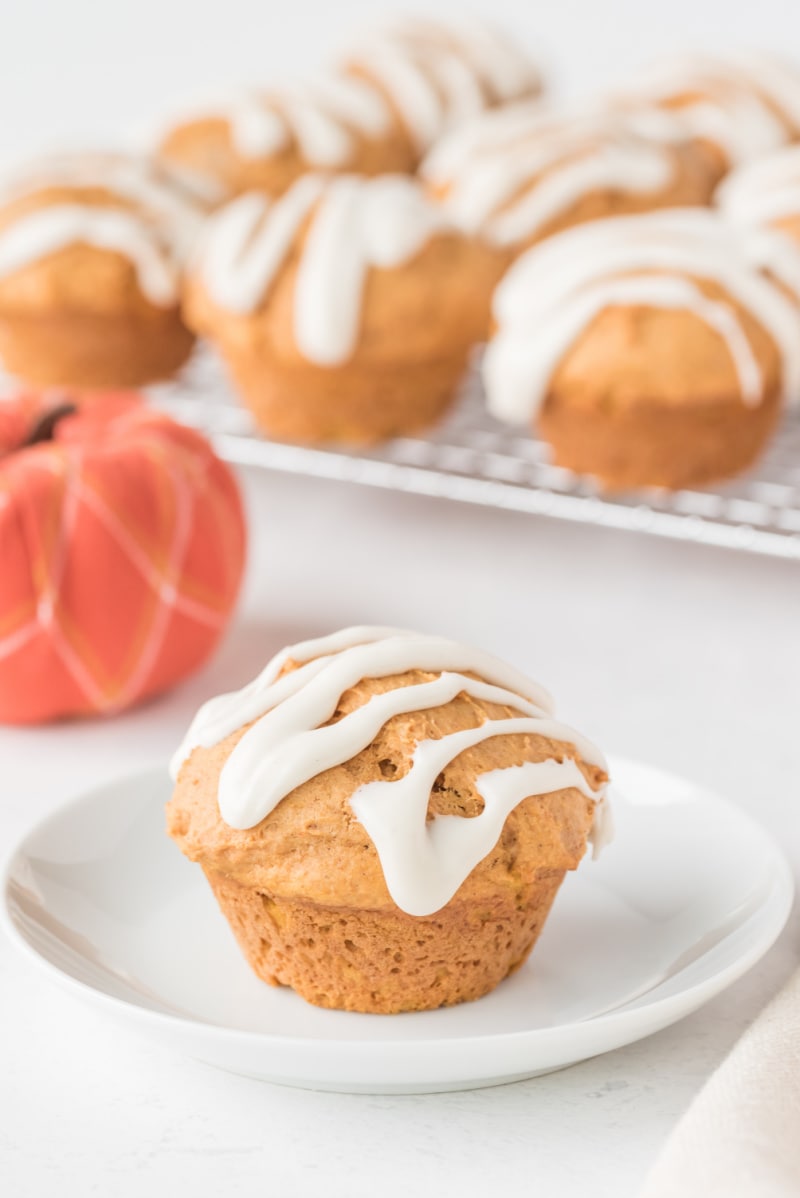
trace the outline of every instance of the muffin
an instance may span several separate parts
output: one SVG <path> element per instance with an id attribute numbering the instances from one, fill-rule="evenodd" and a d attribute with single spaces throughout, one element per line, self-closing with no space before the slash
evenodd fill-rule
<path id="1" fill-rule="evenodd" d="M 251 190 L 259 190 L 273 198 L 281 197 L 300 176 L 310 172 L 355 173 L 371 175 L 387 172 L 408 172 L 414 168 L 416 154 L 406 129 L 381 91 L 366 80 L 333 70 L 304 85 L 265 92 L 247 91 L 210 101 L 174 124 L 161 139 L 157 151 L 160 158 L 212 178 L 222 187 L 226 199 Z"/>
<path id="2" fill-rule="evenodd" d="M 800 136 L 800 72 L 778 57 L 750 52 L 719 56 L 689 55 L 665 60 L 650 67 L 647 74 L 616 98 L 638 109 L 648 104 L 675 112 L 683 119 L 718 180 L 735 166 L 773 150 Z"/>
<path id="3" fill-rule="evenodd" d="M 800 283 L 800 254 L 779 234 L 762 233 L 749 240 L 709 210 L 685 209 L 604 220 L 562 233 L 518 259 L 500 285 L 493 301 L 497 329 L 485 356 L 483 370 L 489 408 L 498 417 L 516 424 L 533 421 L 560 466 L 596 476 L 606 488 L 614 490 L 643 486 L 688 487 L 740 472 L 759 455 L 775 425 L 785 400 L 800 394 L 800 308 L 788 285 Z"/>
<path id="4" fill-rule="evenodd" d="M 143 158 L 108 154 L 85 154 L 47 159 L 9 179 L 0 191 L 0 358 L 7 371 L 33 384 L 88 389 L 136 386 L 171 375 L 188 358 L 194 338 L 182 320 L 179 301 L 182 271 L 207 209 L 208 197 L 193 180 Z"/>
<path id="5" fill-rule="evenodd" d="M 722 215 L 734 224 L 746 229 L 773 228 L 789 236 L 796 244 L 800 244 L 800 146 L 793 145 L 742 166 L 728 175 L 715 193 L 715 201 Z"/>
<path id="6" fill-rule="evenodd" d="M 404 127 L 418 157 L 422 156 L 443 134 L 486 109 L 539 95 L 543 88 L 539 69 L 510 37 L 474 18 L 462 17 L 443 20 L 424 18 L 398 20 L 362 40 L 344 56 L 344 69 L 380 89 Z"/>
<path id="7" fill-rule="evenodd" d="M 202 707 L 174 759 L 175 790 L 167 809 L 168 832 L 186 856 L 200 864 L 250 966 L 265 983 L 289 986 L 313 1005 L 380 1014 L 429 1009 L 479 998 L 524 963 L 538 936 L 566 872 L 577 867 L 591 839 L 597 849 L 610 835 L 603 756 L 586 739 L 553 718 L 550 698 L 540 687 L 489 655 L 444 639 L 387 628 L 359 627 L 290 647 L 273 659 L 253 684 Z"/>
<path id="8" fill-rule="evenodd" d="M 708 202 L 714 184 L 705 165 L 688 149 L 683 124 L 667 114 L 660 114 L 656 137 L 643 137 L 632 117 L 610 113 L 559 115 L 534 102 L 526 102 L 490 112 L 460 127 L 438 143 L 421 165 L 421 174 L 453 220 L 467 232 L 481 236 L 494 246 L 505 264 L 531 245 L 554 233 L 591 219 L 664 207 Z"/>
<path id="9" fill-rule="evenodd" d="M 415 180 L 399 175 L 370 180 L 353 176 L 324 177 L 308 175 L 274 204 L 254 192 L 238 198 L 212 219 L 186 293 L 186 313 L 190 325 L 218 346 L 236 385 L 263 429 L 275 438 L 304 442 L 368 443 L 431 425 L 444 413 L 456 393 L 471 347 L 483 337 L 496 267 L 491 251 L 455 230 Z"/>

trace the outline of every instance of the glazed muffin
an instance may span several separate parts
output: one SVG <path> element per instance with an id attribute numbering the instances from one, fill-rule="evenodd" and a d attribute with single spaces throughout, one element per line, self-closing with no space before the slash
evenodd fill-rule
<path id="1" fill-rule="evenodd" d="M 643 106 L 651 105 L 674 112 L 684 121 L 717 180 L 737 165 L 771 151 L 800 136 L 800 71 L 777 56 L 748 52 L 718 56 L 691 55 L 665 60 L 650 67 L 645 75 L 617 97 L 618 102 L 640 111 Z"/>
<path id="2" fill-rule="evenodd" d="M 426 427 L 442 416 L 456 393 L 471 347 L 483 337 L 496 267 L 492 252 L 454 229 L 416 181 L 399 175 L 376 178 L 306 176 L 274 204 L 258 194 L 243 195 L 213 218 L 187 290 L 186 311 L 190 325 L 218 346 L 235 383 L 262 428 L 273 437 L 303 442 L 367 443 Z"/>
<path id="3" fill-rule="evenodd" d="M 278 199 L 301 175 L 311 172 L 374 174 L 412 171 L 416 155 L 406 129 L 381 91 L 365 80 L 340 71 L 321 74 L 311 83 L 269 92 L 244 92 L 214 100 L 174 124 L 161 139 L 157 152 L 161 158 L 217 180 L 227 198 L 257 189 Z"/>
<path id="4" fill-rule="evenodd" d="M 479 235 L 495 247 L 504 266 L 525 249 L 551 234 L 595 218 L 672 206 L 708 202 L 714 183 L 707 168 L 688 147 L 683 124 L 665 112 L 648 124 L 654 136 L 644 137 L 632 117 L 612 113 L 557 115 L 540 104 L 527 102 L 492 111 L 461 127 L 440 141 L 423 163 L 420 172 L 451 218 L 468 233 Z"/>
<path id="5" fill-rule="evenodd" d="M 730 174 L 719 187 L 715 195 L 715 201 L 722 215 L 734 224 L 746 229 L 771 228 L 787 234 L 796 244 L 800 244 L 800 146 L 794 145 L 744 165 Z"/>
<path id="6" fill-rule="evenodd" d="M 193 180 L 143 158 L 108 154 L 85 154 L 47 159 L 8 180 L 0 191 L 0 358 L 6 371 L 34 384 L 81 388 L 132 387 L 168 376 L 185 362 L 195 340 L 180 316 L 180 283 L 186 259 L 195 242 L 211 197 Z"/>
<path id="7" fill-rule="evenodd" d="M 422 154 L 444 130 L 491 105 L 524 95 L 538 94 L 541 84 L 538 72 L 523 54 L 500 34 L 477 23 L 466 21 L 447 23 L 420 20 L 398 22 L 346 52 L 341 63 L 301 85 L 261 91 L 251 90 L 210 101 L 173 124 L 159 141 L 159 157 L 213 178 L 223 187 L 228 198 L 255 189 L 277 199 L 302 175 L 313 172 L 354 173 L 372 176 L 383 173 L 413 172 Z"/>
<path id="8" fill-rule="evenodd" d="M 364 626 L 293 646 L 280 653 L 254 682 L 201 708 L 172 764 L 177 786 L 167 809 L 168 832 L 186 856 L 200 864 L 250 966 L 268 984 L 290 986 L 311 1004 L 345 1010 L 384 1013 L 429 1009 L 480 998 L 527 960 L 567 871 L 577 868 L 590 839 L 598 849 L 610 836 L 604 758 L 586 739 L 553 718 L 551 701 L 542 688 L 487 654 L 438 637 Z"/>
<path id="9" fill-rule="evenodd" d="M 538 68 L 512 38 L 474 18 L 462 17 L 439 20 L 425 18 L 398 20 L 361 41 L 344 56 L 344 69 L 381 91 L 407 133 L 417 158 L 421 158 L 443 134 L 487 109 L 540 95 L 543 82 Z"/>
<path id="10" fill-rule="evenodd" d="M 751 242 L 709 210 L 687 209 L 605 220 L 560 234 L 518 259 L 501 284 L 493 301 L 497 330 L 485 355 L 483 372 L 490 411 L 513 424 L 534 421 L 540 436 L 550 445 L 557 465 L 596 476 L 607 489 L 647 486 L 686 487 L 739 473 L 759 455 L 774 427 L 785 400 L 800 394 L 800 255 L 782 235 L 762 233 Z"/>

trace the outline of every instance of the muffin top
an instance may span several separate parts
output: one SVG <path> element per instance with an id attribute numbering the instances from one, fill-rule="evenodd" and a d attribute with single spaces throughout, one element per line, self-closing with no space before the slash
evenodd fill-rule
<path id="1" fill-rule="evenodd" d="M 706 201 L 712 188 L 708 173 L 695 156 L 687 153 L 687 133 L 682 121 L 664 112 L 647 123 L 650 136 L 644 136 L 634 115 L 612 112 L 578 113 L 572 116 L 555 114 L 537 102 L 524 102 L 485 114 L 441 139 L 421 165 L 421 173 L 453 219 L 468 232 L 479 233 L 496 246 L 516 251 L 568 226 L 599 217 L 644 208 Z"/>
<path id="2" fill-rule="evenodd" d="M 415 180 L 399 175 L 369 179 L 353 176 L 323 177 L 308 174 L 275 203 L 254 192 L 238 198 L 212 218 L 188 290 L 186 307 L 190 324 L 222 342 L 254 337 L 284 362 L 309 362 L 323 367 L 346 364 L 357 352 L 361 360 L 388 362 L 440 356 L 480 338 L 486 322 L 486 302 L 497 268 L 489 251 L 458 232 Z"/>
<path id="3" fill-rule="evenodd" d="M 366 80 L 338 70 L 320 74 L 308 83 L 267 91 L 245 90 L 204 102 L 163 136 L 157 151 L 161 158 L 186 165 L 219 181 L 228 197 L 255 188 L 275 197 L 281 196 L 298 177 L 310 171 L 354 172 L 372 174 L 388 171 L 411 171 L 415 157 L 401 123 L 381 90 Z"/>
<path id="4" fill-rule="evenodd" d="M 341 63 L 304 83 L 265 90 L 252 89 L 202 102 L 169 129 L 159 142 L 158 155 L 217 179 L 229 197 L 256 188 L 277 199 L 307 171 L 372 174 L 413 171 L 421 155 L 448 128 L 494 104 L 539 92 L 541 85 L 538 71 L 514 44 L 490 28 L 468 19 L 444 23 L 421 19 L 399 21 L 367 37 L 344 54 Z"/>
<path id="5" fill-rule="evenodd" d="M 713 150 L 720 174 L 742 162 L 775 149 L 800 135 L 800 72 L 778 57 L 754 52 L 739 52 L 717 57 L 697 54 L 666 59 L 653 65 L 622 94 L 636 105 L 647 103 L 678 111 L 697 140 L 706 144 Z"/>
<path id="6" fill-rule="evenodd" d="M 101 312 L 139 302 L 169 309 L 178 301 L 180 279 L 188 255 L 195 244 L 211 198 L 204 183 L 143 157 L 117 154 L 89 153 L 51 157 L 31 165 L 0 182 L 0 306 L 4 311 L 27 312 L 70 306 Z"/>
<path id="7" fill-rule="evenodd" d="M 550 698 L 541 688 L 491 656 L 442 638 L 388 628 L 358 627 L 284 649 L 243 691 L 217 698 L 201 708 L 172 764 L 178 785 L 168 809 L 169 831 L 190 858 L 273 893 L 322 903 L 395 904 L 412 915 L 430 914 L 444 906 L 469 879 L 469 893 L 482 894 L 513 867 L 513 856 L 560 845 L 560 858 L 577 865 L 590 832 L 597 846 L 610 835 L 605 798 L 606 769 L 601 753 L 584 738 L 553 718 Z M 552 817 L 550 802 L 571 804 L 574 817 L 561 827 Z"/>
<path id="8" fill-rule="evenodd" d="M 772 227 L 789 234 L 795 242 L 800 242 L 800 146 L 795 145 L 745 164 L 727 176 L 715 193 L 715 201 L 726 219 L 745 228 Z"/>
<path id="9" fill-rule="evenodd" d="M 562 233 L 528 252 L 513 265 L 495 294 L 494 313 L 498 328 L 484 359 L 484 375 L 490 411 L 510 422 L 530 420 L 551 393 L 567 394 L 577 403 L 627 405 L 648 401 L 670 404 L 737 401 L 753 406 L 779 391 L 786 397 L 800 395 L 800 255 L 786 237 L 768 231 L 746 238 L 708 209 L 685 209 L 609 219 Z"/>
<path id="10" fill-rule="evenodd" d="M 371 81 L 386 96 L 407 131 L 418 156 L 423 155 L 447 130 L 491 107 L 538 95 L 542 89 L 541 74 L 525 52 L 510 37 L 475 19 L 464 16 L 442 20 L 423 18 L 398 20 L 362 40 L 344 56 L 345 70 Z"/>

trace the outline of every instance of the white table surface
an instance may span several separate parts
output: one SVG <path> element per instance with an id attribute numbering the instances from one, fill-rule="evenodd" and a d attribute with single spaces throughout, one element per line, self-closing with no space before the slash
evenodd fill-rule
<path id="1" fill-rule="evenodd" d="M 800 653 L 800 566 L 784 562 L 330 483 L 253 473 L 245 478 L 253 537 L 249 576 L 237 621 L 212 664 L 173 694 L 114 721 L 0 732 L 0 842 L 7 847 L 67 794 L 121 772 L 165 759 L 199 701 L 252 675 L 255 666 L 284 642 L 360 621 L 417 626 L 481 644 L 528 670 L 556 692 L 563 715 L 608 748 L 692 776 L 736 800 L 779 838 L 800 875 L 798 820 Z M 4 941 L 0 943 L 0 1192 L 12 1198 L 98 1195 L 122 1198 L 190 1192 L 197 1198 L 221 1194 L 391 1198 L 410 1193 L 480 1195 L 508 1186 L 559 1198 L 633 1196 L 660 1145 L 689 1099 L 798 958 L 798 912 L 776 946 L 753 972 L 694 1016 L 648 1040 L 553 1075 L 491 1090 L 414 1097 L 343 1096 L 282 1088 L 222 1073 L 139 1039 L 50 985 Z"/>

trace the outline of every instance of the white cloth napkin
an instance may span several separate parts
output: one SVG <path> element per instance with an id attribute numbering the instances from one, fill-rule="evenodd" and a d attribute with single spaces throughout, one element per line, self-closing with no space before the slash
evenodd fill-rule
<path id="1" fill-rule="evenodd" d="M 689 1107 L 666 1144 L 644 1186 L 640 1198 L 798 1198 L 800 1194 L 800 974 L 799 970 L 744 1034 Z"/>

